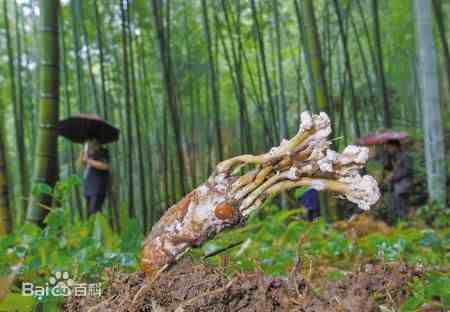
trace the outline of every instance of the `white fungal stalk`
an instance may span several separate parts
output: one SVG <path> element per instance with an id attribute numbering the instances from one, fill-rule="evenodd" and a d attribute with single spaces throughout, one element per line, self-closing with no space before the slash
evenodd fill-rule
<path id="1" fill-rule="evenodd" d="M 172 262 L 176 261 L 189 247 L 199 245 L 226 227 L 241 223 L 249 213 L 260 207 L 267 196 L 301 186 L 309 186 L 320 191 L 327 190 L 337 193 L 365 210 L 377 202 L 380 196 L 377 183 L 372 176 L 360 176 L 359 171 L 368 159 L 368 148 L 351 145 L 346 147 L 341 154 L 329 149 L 331 144 L 327 137 L 331 134 L 330 120 L 326 114 L 313 115 L 304 111 L 301 115 L 301 122 L 298 133 L 289 140 L 283 139 L 280 145 L 271 149 L 268 153 L 259 155 L 241 155 L 221 162 L 206 182 L 202 184 L 169 209 L 154 227 L 144 243 L 142 267 L 147 274 L 151 275 Z M 241 176 L 233 176 L 234 169 L 251 164 L 257 167 Z"/>

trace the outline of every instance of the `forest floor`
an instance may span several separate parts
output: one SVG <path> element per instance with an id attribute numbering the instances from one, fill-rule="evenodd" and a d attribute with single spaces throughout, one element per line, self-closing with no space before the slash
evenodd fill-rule
<path id="1" fill-rule="evenodd" d="M 141 271 L 125 273 L 109 268 L 105 269 L 104 290 L 101 297 L 69 297 L 64 304 L 64 310 L 73 312 L 100 311 L 134 312 L 141 311 L 153 312 L 222 311 L 263 312 L 267 311 L 338 312 L 407 312 L 411 311 L 432 312 L 450 311 L 450 273 L 448 268 L 450 231 L 436 232 L 430 229 L 403 225 L 392 227 L 381 221 L 377 221 L 365 214 L 329 226 L 323 222 L 285 221 L 292 217 L 292 212 L 281 211 L 267 219 L 261 218 L 243 228 L 229 231 L 189 254 L 150 283 Z M 245 243 L 237 250 L 229 250 L 211 258 L 204 257 L 213 245 L 217 248 L 245 237 L 254 243 L 243 252 Z M 293 257 L 293 262 L 287 261 L 286 252 Z M 253 265 L 248 266 L 248 258 L 254 258 Z"/>
<path id="2" fill-rule="evenodd" d="M 301 260 L 294 266 L 288 278 L 274 278 L 265 276 L 261 271 L 227 274 L 222 270 L 204 263 L 198 263 L 187 257 L 169 270 L 161 274 L 153 283 L 149 284 L 141 271 L 129 274 L 111 272 L 106 292 L 100 297 L 71 297 L 65 304 L 65 311 L 151 311 L 155 312 L 172 311 L 180 312 L 185 311 L 311 311 L 319 312 L 340 311 L 362 312 L 381 311 L 397 311 L 408 294 L 407 284 L 414 278 L 422 276 L 425 272 L 422 268 L 409 266 L 400 262 L 385 264 L 370 264 L 360 265 L 337 282 L 324 279 L 309 280 L 296 272 L 300 272 Z M 422 307 L 421 311 L 442 311 L 438 307 L 434 309 L 430 304 Z"/>
<path id="3" fill-rule="evenodd" d="M 0 241 L 0 311 L 60 311 L 62 306 L 65 311 L 83 312 L 88 311 L 151 311 L 156 312 L 177 311 L 268 311 L 413 312 L 450 311 L 450 211 L 437 211 L 431 206 L 416 207 L 405 220 L 389 225 L 383 221 L 383 206 L 366 213 L 361 213 L 334 223 L 328 223 L 320 218 L 311 223 L 304 220 L 304 209 L 281 209 L 274 203 L 266 205 L 256 214 L 250 216 L 244 225 L 223 231 L 200 246 L 192 249 L 177 263 L 162 273 L 151 284 L 138 268 L 143 237 L 136 219 L 125 219 L 120 233 L 113 232 L 106 217 L 99 213 L 92 219 L 70 222 L 70 209 L 54 209 L 47 216 L 45 229 L 27 224 Z M 41 288 L 55 280 L 49 290 L 59 289 L 59 283 L 55 284 L 58 272 L 66 272 L 76 284 L 96 285 L 102 291 L 86 297 L 62 297 L 47 293 L 40 295 L 35 291 L 33 296 L 23 296 L 23 284 L 31 282 Z"/>

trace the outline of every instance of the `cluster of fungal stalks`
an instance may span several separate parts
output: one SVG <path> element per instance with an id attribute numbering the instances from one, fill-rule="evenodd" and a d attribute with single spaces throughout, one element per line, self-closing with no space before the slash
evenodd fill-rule
<path id="1" fill-rule="evenodd" d="M 267 197 L 283 191 L 306 185 L 319 190 L 328 190 L 336 193 L 366 210 L 378 201 L 379 193 L 377 183 L 372 176 L 360 176 L 359 171 L 368 159 L 368 148 L 351 145 L 346 147 L 341 154 L 329 149 L 331 142 L 327 139 L 331 132 L 330 121 L 326 114 L 313 115 L 308 112 L 302 112 L 299 132 L 292 138 L 281 142 L 280 146 L 272 148 L 268 153 L 259 155 L 242 155 L 223 161 L 216 166 L 215 170 L 205 183 L 200 185 L 167 211 L 153 228 L 144 243 L 141 267 L 150 276 L 177 260 L 190 247 L 199 245 L 225 228 L 242 222 L 253 211 L 259 208 Z M 250 165 L 255 167 L 240 176 L 233 174 L 241 168 Z"/>

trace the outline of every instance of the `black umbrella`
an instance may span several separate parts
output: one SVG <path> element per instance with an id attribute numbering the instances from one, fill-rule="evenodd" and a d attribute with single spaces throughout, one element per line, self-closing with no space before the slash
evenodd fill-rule
<path id="1" fill-rule="evenodd" d="M 107 122 L 99 116 L 93 113 L 81 113 L 63 120 L 58 123 L 57 128 L 58 134 L 76 143 L 82 143 L 95 138 L 100 144 L 107 144 L 118 140 L 120 131 L 118 129 Z"/>

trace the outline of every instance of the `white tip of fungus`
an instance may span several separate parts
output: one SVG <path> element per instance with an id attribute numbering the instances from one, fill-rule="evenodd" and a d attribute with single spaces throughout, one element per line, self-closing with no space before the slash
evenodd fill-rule
<path id="1" fill-rule="evenodd" d="M 315 115 L 313 116 L 315 127 L 318 129 L 322 129 L 330 127 L 330 120 L 327 114 L 321 111 L 319 115 Z"/>
<path id="2" fill-rule="evenodd" d="M 333 165 L 332 161 L 328 160 L 327 158 L 323 158 L 318 161 L 318 163 L 320 171 L 325 172 L 333 172 Z"/>
<path id="3" fill-rule="evenodd" d="M 301 121 L 301 129 L 305 130 L 309 130 L 314 126 L 313 121 L 311 114 L 307 111 L 303 111 L 305 112 L 302 112 L 300 117 Z"/>
<path id="4" fill-rule="evenodd" d="M 371 206 L 375 204 L 380 198 L 380 194 L 377 182 L 372 176 L 366 175 L 362 177 L 358 175 L 341 179 L 341 181 L 347 183 L 350 187 L 350 191 L 345 194 L 346 198 L 350 201 L 358 205 L 359 208 L 363 210 L 369 210 Z"/>
<path id="5" fill-rule="evenodd" d="M 310 186 L 318 191 L 322 191 L 326 189 L 326 187 L 325 183 L 320 180 L 315 180 L 317 179 L 313 180 L 312 179 Z"/>
<path id="6" fill-rule="evenodd" d="M 352 145 L 348 145 L 344 150 L 339 156 L 338 158 L 338 162 L 344 165 L 352 163 L 361 164 L 363 164 L 367 162 L 368 158 L 368 149 L 369 148 Z"/>
<path id="7" fill-rule="evenodd" d="M 297 168 L 293 166 L 293 167 L 290 168 L 287 175 L 287 178 L 291 180 L 295 180 L 297 177 Z"/>
<path id="8" fill-rule="evenodd" d="M 328 149 L 326 153 L 326 158 L 330 161 L 334 163 L 337 159 L 337 153 L 335 151 Z"/>
<path id="9" fill-rule="evenodd" d="M 207 194 L 209 189 L 205 184 L 203 184 L 197 188 L 197 191 L 198 195 L 202 196 Z"/>

